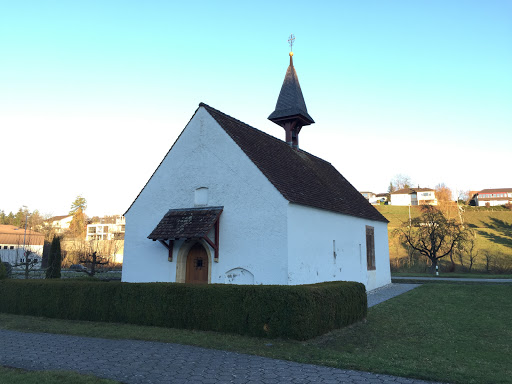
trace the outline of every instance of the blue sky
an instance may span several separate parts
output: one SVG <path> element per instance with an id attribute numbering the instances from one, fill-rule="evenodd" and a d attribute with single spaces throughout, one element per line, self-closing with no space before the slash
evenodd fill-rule
<path id="1" fill-rule="evenodd" d="M 300 147 L 331 162 L 357 189 L 384 192 L 394 174 L 408 174 L 417 185 L 434 187 L 440 181 L 457 190 L 512 187 L 511 157 L 512 127 L 512 3 L 508 1 L 291 1 L 275 2 L 205 1 L 185 2 L 161 1 L 19 1 L 0 1 L 0 127 L 3 159 L 2 176 L 4 188 L 0 188 L 0 209 L 16 211 L 21 205 L 56 215 L 66 213 L 78 193 L 89 201 L 88 215 L 124 213 L 202 101 L 207 104 L 279 138 L 284 138 L 284 130 L 265 119 L 273 111 L 288 63 L 288 35 L 295 34 L 294 61 L 309 112 L 317 123 L 302 129 Z"/>

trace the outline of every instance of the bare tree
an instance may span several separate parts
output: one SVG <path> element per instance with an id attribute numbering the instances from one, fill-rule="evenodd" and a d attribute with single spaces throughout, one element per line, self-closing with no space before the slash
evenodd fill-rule
<path id="1" fill-rule="evenodd" d="M 15 251 L 16 253 L 14 262 L 13 267 L 22 267 L 24 274 L 24 278 L 28 279 L 31 271 L 37 267 L 39 263 L 39 257 L 32 251 L 31 246 L 31 236 L 28 236 L 25 240 L 24 246 L 22 245 L 19 237 L 18 237 Z"/>
<path id="2" fill-rule="evenodd" d="M 124 240 L 110 239 L 112 240 L 94 240 L 75 242 L 75 251 L 78 258 L 78 262 L 87 267 L 87 269 L 81 271 L 93 277 L 98 271 L 99 268 L 108 265 L 113 265 L 115 260 L 115 256 L 121 248 Z"/>
<path id="3" fill-rule="evenodd" d="M 493 260 L 492 254 L 487 250 L 484 251 L 484 255 L 486 262 L 486 272 L 490 272 L 490 267 Z"/>
<path id="4" fill-rule="evenodd" d="M 468 190 L 466 191 L 459 191 L 458 196 L 458 201 L 463 204 L 468 204 L 470 199 L 473 196 L 470 196 L 470 191 Z"/>
<path id="5" fill-rule="evenodd" d="M 413 185 L 412 184 L 411 178 L 407 175 L 402 174 L 398 174 L 394 176 L 394 177 L 391 181 L 388 190 L 391 194 L 391 192 L 405 188 L 409 188 Z"/>
<path id="6" fill-rule="evenodd" d="M 101 247 L 100 249 L 99 241 L 95 240 L 91 240 L 88 244 L 86 252 L 79 260 L 81 264 L 85 265 L 88 269 L 82 271 L 92 277 L 96 274 L 97 268 L 103 265 L 107 265 L 109 262 L 109 258 L 99 254 Z"/>
<path id="7" fill-rule="evenodd" d="M 465 249 L 467 253 L 469 260 L 469 272 L 471 272 L 473 265 L 476 261 L 477 257 L 478 259 L 479 250 L 475 249 L 475 247 L 476 243 L 474 238 L 471 238 L 466 244 Z"/>
<path id="8" fill-rule="evenodd" d="M 434 206 L 426 205 L 421 207 L 422 214 L 408 222 L 403 223 L 402 226 L 397 229 L 397 233 L 401 241 L 409 246 L 430 260 L 432 264 L 432 271 L 436 269 L 439 259 L 452 254 L 453 250 L 462 245 L 469 237 L 471 233 L 470 229 L 465 227 L 453 220 L 447 219 L 439 209 Z"/>
<path id="9" fill-rule="evenodd" d="M 447 187 L 445 183 L 440 183 L 435 186 L 436 196 L 438 202 L 443 203 L 452 202 L 453 200 L 452 193 L 451 189 Z"/>

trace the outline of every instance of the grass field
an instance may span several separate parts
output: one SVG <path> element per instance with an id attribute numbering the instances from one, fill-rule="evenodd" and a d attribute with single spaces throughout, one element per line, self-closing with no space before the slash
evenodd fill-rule
<path id="1" fill-rule="evenodd" d="M 55 371 L 28 371 L 17 369 L 2 367 L 0 365 L 0 383 L 11 384 L 67 384 L 71 383 L 76 384 L 115 384 L 119 382 L 103 379 L 88 375 L 81 375 L 73 372 Z"/>
<path id="2" fill-rule="evenodd" d="M 450 273 L 447 275 L 439 275 L 442 277 L 458 278 L 485 279 L 512 279 L 512 274 L 495 274 L 473 273 L 470 274 L 466 273 Z M 391 277 L 432 277 L 432 274 L 428 273 L 420 273 L 398 272 L 393 272 Z"/>
<path id="3" fill-rule="evenodd" d="M 0 314 L 0 327 L 25 331 L 72 334 L 110 338 L 126 338 L 179 343 L 240 352 L 307 363 L 354 369 L 436 381 L 459 383 L 512 383 L 512 328 L 509 323 L 512 318 L 512 285 L 487 285 L 445 284 L 440 283 L 423 285 L 400 296 L 369 309 L 367 320 L 354 325 L 305 342 L 261 339 L 231 335 L 221 335 L 211 332 L 192 331 L 128 325 L 69 321 Z"/>
<path id="4" fill-rule="evenodd" d="M 100 271 L 95 274 L 94 278 L 101 280 L 121 280 L 121 271 Z M 85 279 L 89 278 L 87 274 L 71 270 L 61 270 L 61 278 L 65 279 L 70 278 L 70 279 L 79 278 Z M 29 272 L 29 277 L 33 279 L 44 279 L 46 275 L 46 270 L 42 269 L 34 269 Z M 24 271 L 18 268 L 12 270 L 10 277 L 16 279 L 25 279 Z"/>
<path id="5" fill-rule="evenodd" d="M 497 270 L 505 270 L 512 267 L 512 211 L 508 210 L 498 210 L 494 211 L 478 210 L 469 210 L 463 213 L 464 222 L 475 231 L 476 249 L 480 252 L 473 268 L 481 271 L 486 269 L 485 251 L 489 252 L 493 259 L 492 264 L 495 265 Z M 407 257 L 407 250 L 398 241 L 397 237 L 392 235 L 393 231 L 403 223 L 409 221 L 409 206 L 386 206 L 375 206 L 389 221 L 390 257 L 392 266 L 397 265 L 396 260 Z M 459 220 L 459 216 L 456 207 L 447 211 L 447 217 L 454 219 Z M 412 218 L 419 216 L 420 212 L 420 207 L 416 206 L 412 206 L 410 210 Z M 470 264 L 467 256 L 463 256 L 463 262 L 466 267 Z M 447 256 L 444 260 L 448 260 Z"/>

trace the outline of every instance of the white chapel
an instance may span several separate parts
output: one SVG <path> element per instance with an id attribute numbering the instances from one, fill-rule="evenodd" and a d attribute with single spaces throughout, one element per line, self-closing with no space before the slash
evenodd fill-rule
<path id="1" fill-rule="evenodd" d="M 268 284 L 291 285 L 341 280 L 362 282 L 370 290 L 391 283 L 390 274 L 387 221 L 330 163 L 299 148 L 299 134 L 302 128 L 315 123 L 308 113 L 290 52 L 290 61 L 274 112 L 268 118 L 285 130 L 284 142 L 205 104 L 201 103 L 187 125 L 126 213 L 125 251 L 122 280 L 126 282 L 169 282 L 215 284 Z"/>

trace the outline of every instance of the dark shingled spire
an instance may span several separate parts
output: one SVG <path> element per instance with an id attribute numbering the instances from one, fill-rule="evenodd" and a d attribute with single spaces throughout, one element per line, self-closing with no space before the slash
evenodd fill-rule
<path id="1" fill-rule="evenodd" d="M 276 109 L 268 118 L 268 119 L 284 128 L 286 132 L 286 142 L 294 147 L 298 147 L 298 134 L 302 127 L 314 123 L 314 121 L 308 113 L 307 108 L 302 93 L 296 71 L 293 65 L 293 53 L 290 51 L 290 64 L 287 70 L 285 77 L 276 105 Z"/>

